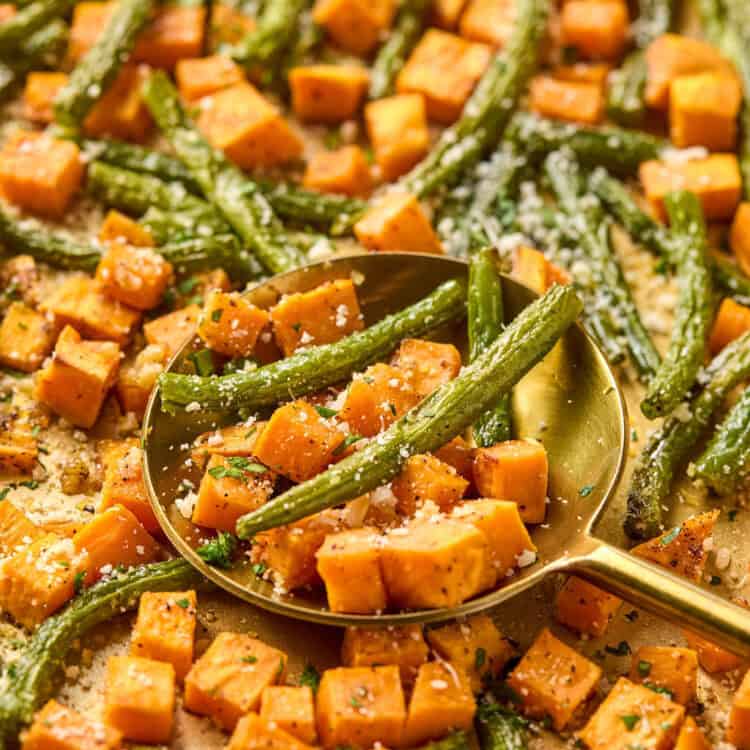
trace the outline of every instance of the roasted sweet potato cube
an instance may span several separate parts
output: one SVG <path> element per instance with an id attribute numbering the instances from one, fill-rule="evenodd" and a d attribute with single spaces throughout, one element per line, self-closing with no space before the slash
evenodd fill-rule
<path id="1" fill-rule="evenodd" d="M 145 592 L 140 599 L 137 618 L 133 631 L 130 651 L 132 655 L 168 663 L 173 666 L 178 681 L 182 682 L 192 666 L 196 621 L 196 594 L 193 590 L 177 592 Z"/>
<path id="2" fill-rule="evenodd" d="M 466 0 L 435 0 L 431 9 L 431 21 L 438 27 L 445 30 L 452 30 L 456 28 L 462 13 L 466 4 Z"/>
<path id="3" fill-rule="evenodd" d="M 245 422 L 201 434 L 195 439 L 191 453 L 191 459 L 197 466 L 204 466 L 210 456 L 216 455 L 225 457 L 238 456 L 252 457 L 256 440 L 266 423 L 252 419 Z"/>
<path id="4" fill-rule="evenodd" d="M 400 746 L 406 714 L 404 698 L 398 666 L 380 666 L 376 667 L 338 668 L 325 671 L 321 680 L 317 695 L 317 720 L 320 737 L 325 747 L 352 745 L 356 747 L 370 747 L 377 742 L 389 747 Z"/>
<path id="5" fill-rule="evenodd" d="M 53 358 L 40 372 L 36 382 L 35 397 L 61 416 L 76 426 L 89 428 L 96 422 L 106 395 L 115 380 L 120 358 L 120 348 L 116 343 L 83 340 L 73 328 L 66 326 L 58 338 Z"/>
<path id="6" fill-rule="evenodd" d="M 646 49 L 647 75 L 645 94 L 645 100 L 650 107 L 667 110 L 671 83 L 677 77 L 704 72 L 717 72 L 730 75 L 736 75 L 735 69 L 729 61 L 721 55 L 717 48 L 701 40 L 674 33 L 666 33 L 656 38 Z"/>
<path id="7" fill-rule="evenodd" d="M 222 727 L 231 731 L 243 715 L 258 708 L 264 688 L 284 681 L 287 659 L 286 654 L 246 634 L 222 632 L 215 639 L 202 656 L 196 661 L 185 679 L 184 706 L 192 712 L 209 716 Z"/>
<path id="8" fill-rule="evenodd" d="M 732 151 L 735 147 L 737 136 L 737 118 L 742 100 L 741 86 L 735 76 L 710 72 L 686 76 L 681 76 L 673 80 L 670 87 L 670 108 L 669 113 L 671 143 L 680 148 L 703 146 L 712 151 Z"/>
<path id="9" fill-rule="evenodd" d="M 567 272 L 550 262 L 540 251 L 525 245 L 519 245 L 513 253 L 512 266 L 513 276 L 541 296 L 555 283 L 565 284 L 570 283 L 570 277 Z"/>
<path id="10" fill-rule="evenodd" d="M 548 480 L 548 463 L 546 451 L 541 443 L 529 440 L 510 440 L 485 448 L 476 449 L 474 460 L 474 481 L 482 497 L 509 500 L 518 504 L 521 518 L 526 523 L 540 523 L 544 521 L 546 510 L 546 500 Z"/>
<path id="11" fill-rule="evenodd" d="M 0 326 L 0 365 L 27 372 L 32 372 L 38 369 L 53 347 L 58 330 L 53 316 L 33 310 L 22 302 L 13 302 L 8 308 Z"/>
<path id="12" fill-rule="evenodd" d="M 678 574 L 697 582 L 701 579 L 708 556 L 708 551 L 703 543 L 711 535 L 720 511 L 712 510 L 692 516 L 676 527 L 655 538 L 634 547 L 631 553 L 656 563 Z"/>
<path id="13" fill-rule="evenodd" d="M 85 716 L 53 699 L 47 702 L 43 708 L 35 715 L 32 725 L 22 737 L 21 750 L 119 750 L 122 738 L 121 732 L 101 722 Z"/>
<path id="14" fill-rule="evenodd" d="M 194 58 L 201 55 L 204 41 L 204 30 L 206 23 L 206 7 L 199 5 L 175 5 L 162 5 L 157 11 L 154 19 L 139 36 L 133 55 L 134 60 L 154 66 L 171 70 L 180 59 L 187 58 Z"/>
<path id="15" fill-rule="evenodd" d="M 104 718 L 107 724 L 119 730 L 127 739 L 154 744 L 168 742 L 172 732 L 175 697 L 175 670 L 171 664 L 134 656 L 111 656 L 108 661 L 105 688 Z"/>
<path id="16" fill-rule="evenodd" d="M 225 750 L 310 750 L 311 746 L 300 741 L 296 737 L 273 722 L 268 721 L 256 714 L 251 712 L 242 717 L 239 721 L 227 745 Z"/>
<path id="17" fill-rule="evenodd" d="M 120 369 L 115 389 L 117 397 L 123 412 L 133 412 L 139 417 L 143 416 L 152 390 L 167 361 L 167 351 L 161 344 L 153 344 L 145 347 L 133 358 L 124 361 Z"/>
<path id="18" fill-rule="evenodd" d="M 739 266 L 746 274 L 750 273 L 750 201 L 741 202 L 738 207 L 732 222 L 729 238 L 730 247 Z"/>
<path id="19" fill-rule="evenodd" d="M 598 637 L 603 635 L 622 604 L 621 599 L 576 576 L 570 576 L 557 595 L 555 605 L 555 617 L 557 621 L 580 633 Z"/>
<path id="20" fill-rule="evenodd" d="M 0 503 L 0 552 L 3 557 L 18 551 L 46 535 L 43 529 L 35 524 L 19 509 L 9 500 Z"/>
<path id="21" fill-rule="evenodd" d="M 473 481 L 473 456 L 474 450 L 465 438 L 458 436 L 434 452 L 434 455 L 442 461 L 452 466 L 462 476 L 471 482 Z"/>
<path id="22" fill-rule="evenodd" d="M 750 747 L 750 672 L 744 677 L 733 698 L 726 735 L 726 740 L 741 750 L 745 750 Z"/>
<path id="23" fill-rule="evenodd" d="M 192 522 L 200 526 L 234 533 L 237 518 L 256 509 L 268 500 L 274 489 L 274 475 L 264 466 L 251 458 L 241 456 L 229 457 L 215 455 L 210 458 L 206 472 L 201 481 L 195 506 L 192 516 Z"/>
<path id="24" fill-rule="evenodd" d="M 411 381 L 417 393 L 422 397 L 427 396 L 435 390 L 457 376 L 461 368 L 461 354 L 454 345 L 417 339 L 405 339 L 401 343 L 392 361 L 393 365 L 404 371 Z"/>
<path id="25" fill-rule="evenodd" d="M 230 45 L 238 42 L 247 34 L 257 28 L 254 18 L 242 12 L 234 6 L 223 2 L 211 4 L 210 35 L 210 50 L 216 51 L 224 44 Z"/>
<path id="26" fill-rule="evenodd" d="M 196 101 L 205 96 L 210 95 L 222 89 L 245 80 L 244 73 L 238 64 L 225 55 L 211 55 L 213 56 L 184 59 L 178 61 L 175 68 L 175 77 L 180 94 L 188 102 Z"/>
<path id="27" fill-rule="evenodd" d="M 397 4 L 391 0 L 375 0 L 371 2 L 364 0 L 316 0 L 313 10 L 313 21 L 324 27 L 327 33 L 337 45 L 347 51 L 357 55 L 367 54 L 376 46 L 382 33 L 390 26 Z"/>
<path id="28" fill-rule="evenodd" d="M 381 552 L 381 565 L 389 602 L 400 608 L 434 608 L 456 606 L 494 583 L 494 571 L 492 567 L 488 540 L 484 534 L 471 524 L 453 518 L 432 518 L 416 520 L 387 534 Z"/>
<path id="29" fill-rule="evenodd" d="M 209 293 L 206 299 L 198 328 L 198 334 L 208 347 L 215 351 L 230 357 L 246 357 L 252 354 L 259 335 L 270 319 L 267 312 L 252 304 L 238 293 L 227 293 L 216 290 Z"/>
<path id="30" fill-rule="evenodd" d="M 53 313 L 58 323 L 72 326 L 83 336 L 96 340 L 115 342 L 121 345 L 127 344 L 135 327 L 140 321 L 141 313 L 104 293 L 96 281 L 87 277 L 74 276 L 69 278 L 52 291 L 41 303 L 40 310 Z"/>
<path id="31" fill-rule="evenodd" d="M 696 696 L 698 663 L 697 652 L 691 649 L 655 646 L 642 646 L 633 653 L 629 678 L 633 683 L 641 683 L 648 687 L 655 687 L 668 691 L 674 701 L 683 705 L 690 703 Z"/>
<path id="32" fill-rule="evenodd" d="M 373 148 L 375 160 L 384 181 L 393 181 L 407 172 L 426 155 L 430 141 L 424 95 L 417 93 L 413 94 L 399 94 L 379 99 L 368 103 L 365 108 L 365 118 L 368 136 Z"/>
<path id="33" fill-rule="evenodd" d="M 601 87 L 592 83 L 562 81 L 547 75 L 537 75 L 531 80 L 529 106 L 531 110 L 546 117 L 591 125 L 600 123 L 604 117 L 605 97 Z"/>
<path id="34" fill-rule="evenodd" d="M 727 297 L 722 300 L 713 323 L 709 339 L 709 351 L 715 355 L 727 345 L 750 330 L 750 308 Z"/>
<path id="35" fill-rule="evenodd" d="M 357 238 L 364 247 L 374 251 L 417 252 L 443 254 L 443 246 L 415 196 L 405 193 L 389 193 L 378 200 L 353 227 Z"/>
<path id="36" fill-rule="evenodd" d="M 640 685 L 636 685 L 622 676 L 579 734 L 579 736 L 590 750 L 608 750 L 638 746 L 662 750 L 667 750 L 673 747 L 685 714 L 685 709 L 664 696 Z"/>
<path id="37" fill-rule="evenodd" d="M 279 527 L 256 535 L 252 550 L 253 562 L 265 564 L 269 571 L 270 576 L 276 584 L 290 591 L 305 586 L 320 583 L 317 567 L 316 553 L 323 544 L 327 536 L 342 530 L 343 525 L 341 515 L 335 511 L 324 511 L 286 526 Z"/>
<path id="38" fill-rule="evenodd" d="M 293 111 L 299 119 L 306 122 L 323 123 L 338 123 L 356 118 L 369 82 L 369 74 L 365 68 L 349 65 L 318 64 L 292 68 L 289 73 Z"/>
<path id="39" fill-rule="evenodd" d="M 490 545 L 490 558 L 496 580 L 501 580 L 512 573 L 515 568 L 525 566 L 536 560 L 536 549 L 520 516 L 518 505 L 511 501 L 485 499 L 465 502 L 455 508 L 451 516 L 464 522 L 472 524 L 486 536 Z"/>
<path id="40" fill-rule="evenodd" d="M 562 7 L 561 20 L 562 39 L 565 45 L 575 48 L 580 54 L 589 59 L 618 60 L 627 43 L 629 22 L 627 4 L 622 0 L 570 0 Z"/>
<path id="41" fill-rule="evenodd" d="M 433 502 L 442 511 L 447 512 L 461 500 L 469 484 L 454 468 L 428 453 L 409 457 L 400 473 L 391 481 L 392 491 L 398 500 L 397 511 L 404 516 L 412 516 L 418 508 L 428 501 Z"/>
<path id="42" fill-rule="evenodd" d="M 31 72 L 27 76 L 23 94 L 24 118 L 40 124 L 48 124 L 54 121 L 53 103 L 58 93 L 66 84 L 68 80 L 68 74 L 61 72 L 42 71 L 38 72 Z"/>
<path id="43" fill-rule="evenodd" d="M 472 690 L 476 693 L 481 691 L 485 678 L 499 675 L 504 666 L 514 654 L 514 649 L 508 641 L 500 632 L 490 617 L 486 615 L 477 615 L 464 621 L 452 623 L 427 631 L 428 642 L 434 651 L 470 678 Z"/>
<path id="44" fill-rule="evenodd" d="M 372 188 L 372 181 L 369 165 L 364 153 L 360 147 L 355 145 L 348 145 L 334 151 L 322 151 L 315 155 L 308 161 L 303 179 L 303 183 L 306 187 L 328 193 L 335 193 L 352 196 L 364 197 L 368 196 Z"/>
<path id="45" fill-rule="evenodd" d="M 0 419 L 0 470 L 1 474 L 16 475 L 31 474 L 38 460 L 38 444 L 28 425 L 16 419 L 10 417 Z"/>
<path id="46" fill-rule="evenodd" d="M 389 365 L 379 363 L 370 367 L 362 374 L 355 376 L 349 386 L 344 403 L 339 415 L 355 433 L 368 437 L 372 437 L 386 428 L 415 405 L 419 399 L 411 384 L 402 371 Z"/>
<path id="47" fill-rule="evenodd" d="M 683 634 L 689 647 L 696 651 L 700 666 L 707 672 L 711 674 L 727 672 L 736 669 L 744 662 L 740 657 L 694 632 L 684 629 Z"/>
<path id="48" fill-rule="evenodd" d="M 116 6 L 115 2 L 84 1 L 74 5 L 67 56 L 72 63 L 77 63 L 91 48 L 95 44 Z"/>
<path id="49" fill-rule="evenodd" d="M 9 614 L 18 622 L 27 627 L 35 626 L 62 607 L 75 593 L 76 582 L 87 563 L 85 554 L 80 554 L 70 539 L 66 539 L 54 534 L 46 534 L 6 559 L 0 565 L 0 609 Z"/>
<path id="50" fill-rule="evenodd" d="M 602 676 L 602 669 L 556 638 L 545 627 L 508 678 L 508 683 L 521 697 L 523 713 L 532 718 L 551 717 L 554 728 L 559 731 L 568 724 L 573 715 L 593 691 Z"/>
<path id="51" fill-rule="evenodd" d="M 404 730 L 404 744 L 409 747 L 421 745 L 427 741 L 441 738 L 455 730 L 471 730 L 476 707 L 471 684 L 466 674 L 452 665 L 441 662 L 428 662 L 420 667 L 408 707 L 407 719 Z"/>
<path id="52" fill-rule="evenodd" d="M 138 520 L 135 515 L 122 505 L 115 505 L 97 514 L 80 529 L 73 537 L 73 543 L 78 551 L 85 551 L 87 559 L 86 584 L 93 583 L 104 574 L 119 566 L 127 567 L 144 565 L 155 561 L 159 554 L 159 546 Z"/>
<path id="53" fill-rule="evenodd" d="M 159 531 L 159 525 L 150 504 L 143 476 L 143 451 L 137 438 L 105 441 L 101 448 L 101 455 L 104 472 L 99 513 L 117 505 L 124 506 L 133 514 L 148 532 L 153 533 Z"/>
<path id="54" fill-rule="evenodd" d="M 425 97 L 427 116 L 436 122 L 450 124 L 458 118 L 463 107 L 477 82 L 489 64 L 493 52 L 489 46 L 475 42 L 470 42 L 456 35 L 435 29 L 429 29 L 420 40 L 397 77 L 396 85 L 398 93 L 421 93 Z"/>
<path id="55" fill-rule="evenodd" d="M 149 231 L 129 217 L 116 210 L 109 210 L 99 229 L 98 236 L 99 242 L 105 245 L 115 244 L 120 245 L 127 245 L 137 247 L 153 247 L 155 243 Z"/>
<path id="56" fill-rule="evenodd" d="M 317 736 L 313 691 L 309 686 L 294 687 L 290 686 L 268 686 L 263 692 L 261 702 L 260 716 L 263 720 L 288 733 L 300 741 L 311 745 L 315 743 Z"/>
<path id="57" fill-rule="evenodd" d="M 552 72 L 553 77 L 559 80 L 576 82 L 581 83 L 593 83 L 604 89 L 607 83 L 607 79 L 611 71 L 612 67 L 609 63 L 592 63 L 579 62 L 567 65 L 559 65 L 554 68 Z"/>
<path id="58" fill-rule="evenodd" d="M 384 665 L 395 665 L 399 667 L 402 681 L 407 684 L 413 684 L 420 666 L 426 662 L 428 657 L 428 650 L 421 625 L 390 626 L 385 628 L 346 627 L 342 648 L 341 659 L 343 665 L 349 667 L 358 667 Z"/>
<path id="59" fill-rule="evenodd" d="M 711 750 L 711 747 L 703 733 L 691 716 L 687 717 L 682 726 L 673 750 Z"/>
<path id="60" fill-rule="evenodd" d="M 270 311 L 275 340 L 287 357 L 301 346 L 317 345 L 335 342 L 355 331 L 361 330 L 364 326 L 355 288 L 351 279 L 341 279 L 322 284 L 309 291 L 284 296 Z"/>
<path id="61" fill-rule="evenodd" d="M 371 527 L 341 531 L 327 536 L 316 554 L 318 572 L 325 586 L 329 609 L 333 612 L 364 614 L 381 612 L 387 607 L 387 598 L 380 565 L 380 546 L 383 540 L 377 529 Z M 352 586 L 352 580 L 367 581 L 367 586 Z"/>
<path id="62" fill-rule="evenodd" d="M 144 324 L 143 331 L 147 342 L 151 345 L 161 345 L 166 350 L 168 359 L 174 356 L 186 342 L 196 332 L 201 309 L 196 303 L 185 307 L 152 320 Z"/>
<path id="63" fill-rule="evenodd" d="M 0 189 L 4 197 L 24 210 L 49 218 L 61 218 L 69 206 L 74 195 L 81 187 L 84 171 L 78 146 L 72 141 L 57 139 L 47 134 L 27 131 L 17 131 L 6 140 L 0 153 Z"/>
<path id="64" fill-rule="evenodd" d="M 289 125 L 278 109 L 269 102 L 249 82 L 241 82 L 225 88 L 201 100 L 201 111 L 196 123 L 211 144 L 225 153 L 227 157 L 243 168 L 248 169 L 277 166 L 295 159 L 301 155 L 303 148 L 302 140 Z"/>
<path id="65" fill-rule="evenodd" d="M 515 3 L 511 0 L 469 0 L 461 16 L 459 27 L 460 35 L 467 39 L 488 44 L 494 47 L 504 47 L 512 32 L 515 19 Z"/>

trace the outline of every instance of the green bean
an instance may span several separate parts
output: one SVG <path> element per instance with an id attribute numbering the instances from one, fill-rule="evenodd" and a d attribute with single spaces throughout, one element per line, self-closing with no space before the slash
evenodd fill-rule
<path id="1" fill-rule="evenodd" d="M 750 333 L 746 333 L 726 346 L 712 361 L 699 381 L 700 385 L 687 403 L 680 406 L 673 414 L 666 418 L 659 429 L 652 434 L 636 462 L 627 497 L 627 506 L 624 529 L 632 539 L 648 539 L 662 532 L 662 506 L 669 493 L 674 476 L 678 468 L 688 457 L 691 450 L 705 433 L 714 415 L 732 389 L 750 376 Z"/>
<path id="2" fill-rule="evenodd" d="M 468 329 L 470 353 L 470 361 L 474 361 L 490 346 L 502 331 L 504 324 L 502 290 L 502 282 L 495 265 L 495 252 L 491 249 L 483 249 L 473 255 L 469 269 L 468 308 Z M 477 419 L 473 427 L 474 439 L 479 447 L 487 447 L 511 438 L 511 402 L 509 393 L 503 396 Z"/>
<path id="3" fill-rule="evenodd" d="M 203 237 L 188 237 L 182 240 L 169 242 L 156 247 L 155 250 L 171 263 L 179 274 L 193 273 L 218 268 L 224 269 L 232 280 L 245 283 L 259 278 L 263 272 L 253 257 L 248 253 L 241 250 L 237 237 L 232 234 L 216 234 Z"/>
<path id="4" fill-rule="evenodd" d="M 725 293 L 740 304 L 750 306 L 750 280 L 734 262 L 722 254 L 723 253 L 712 253 L 711 260 L 714 283 Z"/>
<path id="5" fill-rule="evenodd" d="M 152 74 L 144 85 L 144 99 L 157 123 L 210 202 L 218 209 L 248 247 L 268 271 L 278 274 L 304 264 L 304 254 L 289 242 L 269 203 L 255 184 L 221 154 L 210 146 L 187 117 L 180 103 L 177 91 L 164 72 L 159 71 Z"/>
<path id="6" fill-rule="evenodd" d="M 419 747 L 415 750 L 470 750 L 470 745 L 468 737 L 464 731 L 458 731 L 440 740 L 433 741 Z"/>
<path id="7" fill-rule="evenodd" d="M 262 531 L 290 523 L 351 499 L 383 485 L 398 473 L 409 456 L 435 450 L 465 429 L 512 388 L 525 373 L 546 355 L 582 310 L 582 304 L 576 292 L 570 286 L 555 286 L 543 297 L 535 301 L 517 316 L 482 354 L 455 378 L 439 388 L 363 448 L 311 479 L 293 487 L 237 521 L 236 531 L 240 538 L 247 539 Z"/>
<path id="8" fill-rule="evenodd" d="M 402 311 L 389 316 L 363 331 L 355 333 L 335 343 L 307 348 L 279 361 L 255 370 L 223 376 L 207 377 L 170 373 L 161 376 L 159 381 L 162 409 L 175 411 L 196 403 L 207 409 L 247 410 L 252 412 L 293 396 L 300 397 L 346 379 L 353 373 L 390 354 L 403 338 L 418 337 L 448 322 L 462 317 L 465 312 L 466 284 L 457 280 L 452 280 L 443 284 L 425 298 Z"/>
<path id="9" fill-rule="evenodd" d="M 479 707 L 475 724 L 480 742 L 481 750 L 527 750 L 526 721 L 516 714 L 497 705 L 483 705 Z"/>
<path id="10" fill-rule="evenodd" d="M 0 24 L 0 55 L 12 57 L 34 33 L 40 30 L 53 20 L 67 14 L 74 4 L 73 0 L 37 0 L 22 8 L 8 20 Z"/>
<path id="11" fill-rule="evenodd" d="M 97 102 L 117 77 L 122 66 L 134 48 L 137 36 L 149 20 L 154 6 L 153 0 L 118 0 L 115 9 L 95 43 L 73 70 L 67 82 L 55 99 L 54 106 L 55 118 L 58 124 L 75 132 L 80 129 L 86 117 Z"/>

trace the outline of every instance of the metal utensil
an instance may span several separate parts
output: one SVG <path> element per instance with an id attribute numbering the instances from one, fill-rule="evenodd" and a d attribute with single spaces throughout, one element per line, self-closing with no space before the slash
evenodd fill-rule
<path id="1" fill-rule="evenodd" d="M 744 610 L 664 570 L 599 540 L 595 532 L 608 502 L 613 496 L 623 469 L 628 442 L 628 424 L 625 405 L 616 379 L 602 354 L 580 327 L 572 327 L 550 354 L 515 387 L 513 401 L 514 428 L 518 436 L 540 439 L 548 450 L 550 467 L 549 502 L 546 522 L 531 531 L 538 550 L 537 562 L 521 571 L 501 587 L 454 608 L 367 616 L 330 613 L 322 591 L 279 592 L 256 575 L 247 561 L 227 571 L 206 565 L 195 551 L 206 534 L 182 515 L 173 502 L 185 478 L 197 485 L 201 474 L 184 462 L 196 435 L 236 421 L 236 414 L 197 411 L 170 416 L 161 411 L 158 390 L 152 395 L 145 418 L 145 477 L 154 510 L 166 535 L 182 555 L 213 581 L 241 599 L 290 617 L 333 625 L 379 625 L 446 620 L 495 607 L 553 572 L 574 572 L 648 610 L 701 631 L 740 653 L 750 654 L 750 615 Z M 443 281 L 468 274 L 465 262 L 436 256 L 394 253 L 350 256 L 312 265 L 281 275 L 248 290 L 247 297 L 261 307 L 271 307 L 283 294 L 307 290 L 332 279 L 353 277 L 367 325 L 422 298 Z M 535 296 L 527 288 L 503 276 L 505 314 L 509 321 Z M 191 371 L 186 359 L 197 343 L 189 340 L 168 367 L 173 371 Z M 465 346 L 465 324 L 439 333 L 442 338 Z"/>

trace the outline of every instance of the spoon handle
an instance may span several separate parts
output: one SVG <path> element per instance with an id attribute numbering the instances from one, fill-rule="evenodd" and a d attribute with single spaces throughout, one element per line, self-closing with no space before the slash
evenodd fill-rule
<path id="1" fill-rule="evenodd" d="M 750 611 L 719 597 L 664 569 L 601 542 L 584 557 L 572 560 L 566 569 L 657 615 L 700 633 L 718 644 L 742 656 L 750 656 Z"/>

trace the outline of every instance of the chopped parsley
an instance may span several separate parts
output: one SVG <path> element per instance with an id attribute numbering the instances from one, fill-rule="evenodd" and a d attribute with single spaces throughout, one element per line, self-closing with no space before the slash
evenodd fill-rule
<path id="1" fill-rule="evenodd" d="M 594 489 L 594 485 L 588 484 L 584 486 L 579 490 L 579 495 L 582 497 L 588 497 L 592 493 Z"/>
<path id="2" fill-rule="evenodd" d="M 245 663 L 252 664 L 256 663 L 258 660 L 256 656 L 251 655 L 247 655 L 242 657 L 241 661 Z"/>
<path id="3" fill-rule="evenodd" d="M 218 322 L 220 321 L 223 314 L 223 309 L 219 308 L 220 309 L 216 309 L 211 312 L 211 320 L 214 322 Z"/>
<path id="4" fill-rule="evenodd" d="M 266 563 L 260 562 L 252 565 L 251 569 L 255 576 L 259 578 L 263 576 L 267 569 Z"/>
<path id="5" fill-rule="evenodd" d="M 188 609 L 190 605 L 189 599 L 185 598 L 181 598 L 183 599 L 176 600 L 175 603 L 178 606 L 184 609 Z"/>
<path id="6" fill-rule="evenodd" d="M 0 490 L 0 501 L 4 500 L 10 492 L 11 488 L 10 487 L 6 487 Z"/>
<path id="7" fill-rule="evenodd" d="M 644 682 L 643 685 L 653 692 L 664 695 L 672 699 L 674 698 L 674 692 L 670 689 L 666 687 L 658 685 L 654 683 L 650 682 Z"/>
<path id="8" fill-rule="evenodd" d="M 310 687 L 313 693 L 317 692 L 321 677 L 319 672 L 313 665 L 308 663 L 301 674 L 299 680 L 300 686 L 305 686 Z"/>
<path id="9" fill-rule="evenodd" d="M 206 377 L 212 375 L 214 372 L 214 366 L 213 355 L 209 349 L 203 349 L 192 353 L 187 357 L 192 363 L 197 374 L 202 377 Z"/>
<path id="10" fill-rule="evenodd" d="M 336 456 L 340 455 L 348 449 L 352 445 L 365 437 L 364 436 L 354 433 L 353 434 L 347 435 L 344 439 L 334 450 L 332 455 Z"/>
<path id="11" fill-rule="evenodd" d="M 728 518 L 730 522 L 734 522 L 736 519 L 737 515 L 739 511 L 736 509 L 731 509 L 728 514 Z"/>
<path id="12" fill-rule="evenodd" d="M 709 583 L 712 586 L 717 586 L 721 585 L 722 581 L 721 577 L 716 575 L 712 575 L 710 578 Z"/>
<path id="13" fill-rule="evenodd" d="M 232 564 L 232 557 L 237 546 L 237 539 L 230 533 L 220 531 L 214 539 L 198 548 L 197 553 L 206 563 L 215 567 L 226 569 L 230 568 Z"/>
<path id="14" fill-rule="evenodd" d="M 234 456 L 226 459 L 226 464 L 213 467 L 207 471 L 211 476 L 217 479 L 230 478 L 246 482 L 248 478 L 246 474 L 260 474 L 268 471 L 267 467 L 259 463 L 240 456 Z"/>
<path id="15" fill-rule="evenodd" d="M 475 666 L 477 670 L 481 669 L 485 665 L 486 661 L 486 651 L 483 647 L 478 647 L 475 652 Z"/>
<path id="16" fill-rule="evenodd" d="M 324 418 L 330 418 L 335 416 L 339 413 L 335 410 L 324 406 L 316 406 L 315 409 L 320 416 Z"/>
<path id="17" fill-rule="evenodd" d="M 39 486 L 39 481 L 31 479 L 33 480 L 27 480 L 19 482 L 19 486 L 25 487 L 31 490 L 36 490 Z"/>
<path id="18" fill-rule="evenodd" d="M 638 672 L 641 677 L 646 677 L 650 674 L 652 665 L 651 663 L 645 660 L 639 660 L 638 665 Z"/>
<path id="19" fill-rule="evenodd" d="M 631 433 L 630 437 L 632 442 L 638 442 L 639 439 L 637 431 L 635 428 L 631 429 Z"/>
<path id="20" fill-rule="evenodd" d="M 82 591 L 85 578 L 85 571 L 80 571 L 75 574 L 73 581 L 73 586 L 74 594 L 78 594 Z"/>
<path id="21" fill-rule="evenodd" d="M 638 723 L 640 721 L 640 717 L 636 715 L 630 714 L 620 716 L 620 718 L 625 725 L 628 731 L 632 731 Z"/>
<path id="22" fill-rule="evenodd" d="M 658 541 L 661 546 L 666 546 L 673 542 L 676 539 L 680 532 L 681 528 L 680 526 L 676 526 L 667 533 Z"/>
<path id="23" fill-rule="evenodd" d="M 628 642 L 623 640 L 618 643 L 617 646 L 606 645 L 605 648 L 606 653 L 618 656 L 626 656 L 631 654 L 631 650 L 630 646 Z"/>

